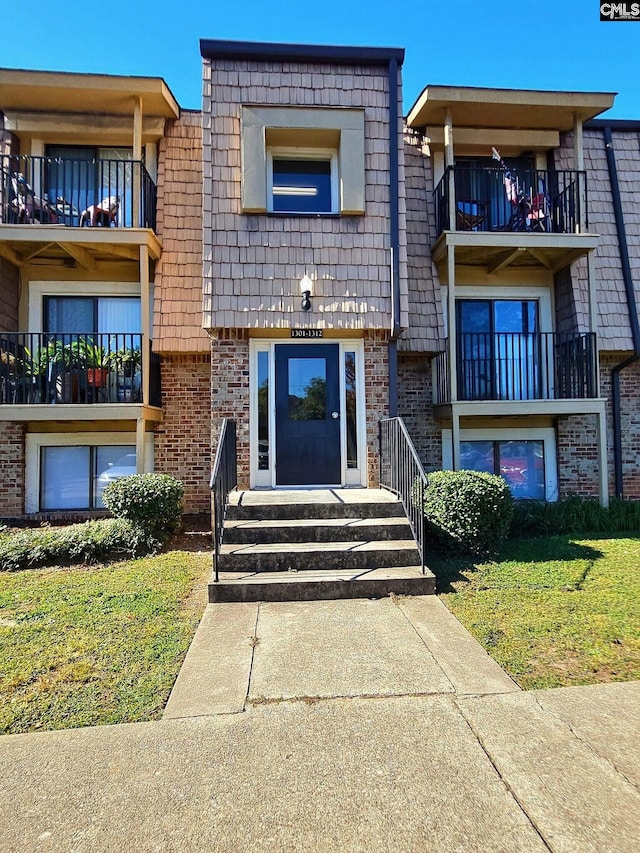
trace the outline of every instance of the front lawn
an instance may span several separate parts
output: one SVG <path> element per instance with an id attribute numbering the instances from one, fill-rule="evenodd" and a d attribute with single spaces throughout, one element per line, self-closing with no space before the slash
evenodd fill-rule
<path id="1" fill-rule="evenodd" d="M 433 560 L 429 563 L 438 577 L 438 590 L 445 604 L 521 687 L 529 689 L 640 679 L 640 537 L 592 539 L 558 536 L 506 542 L 499 561 L 474 564 L 458 560 Z"/>
<path id="2" fill-rule="evenodd" d="M 0 573 L 0 733 L 9 733 L 157 719 L 161 714 L 206 603 L 206 585 L 211 565 L 211 553 L 206 552 L 172 551 L 154 557 L 95 567 L 58 568 Z"/>

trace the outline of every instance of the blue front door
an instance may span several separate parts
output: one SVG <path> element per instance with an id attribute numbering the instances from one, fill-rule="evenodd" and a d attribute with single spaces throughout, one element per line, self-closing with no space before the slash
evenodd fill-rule
<path id="1" fill-rule="evenodd" d="M 276 485 L 337 485 L 341 483 L 340 395 L 339 380 L 339 344 L 288 344 L 275 346 L 276 461 Z"/>

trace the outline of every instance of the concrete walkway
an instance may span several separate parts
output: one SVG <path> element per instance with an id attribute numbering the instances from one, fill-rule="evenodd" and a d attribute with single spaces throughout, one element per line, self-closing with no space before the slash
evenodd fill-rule
<path id="1" fill-rule="evenodd" d="M 556 851 L 560 853 L 635 853 L 640 847 L 640 682 L 523 693 L 486 654 L 434 596 L 395 599 L 208 605 L 161 722 L 0 737 L 0 851 L 124 852 L 169 851 L 367 851 L 447 851 Z"/>

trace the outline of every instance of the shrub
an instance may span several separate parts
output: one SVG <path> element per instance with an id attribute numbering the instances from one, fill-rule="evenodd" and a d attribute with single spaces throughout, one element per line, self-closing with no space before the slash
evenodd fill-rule
<path id="1" fill-rule="evenodd" d="M 63 527 L 47 527 L 0 533 L 0 570 L 13 571 L 55 564 L 93 563 L 115 558 L 132 558 L 156 552 L 162 543 L 138 525 L 123 519 L 102 519 Z"/>
<path id="2" fill-rule="evenodd" d="M 435 549 L 453 554 L 469 554 L 475 556 L 483 556 L 496 553 L 508 533 L 513 511 L 513 502 L 509 488 L 504 479 L 496 475 L 472 471 L 437 471 L 429 475 L 424 504 L 428 538 Z"/>
<path id="3" fill-rule="evenodd" d="M 121 478 L 109 484 L 105 489 L 103 495 L 104 504 L 114 516 L 137 523 L 154 535 L 164 537 L 180 528 L 184 488 L 181 482 L 170 476 L 161 474 L 141 474 Z"/>
<path id="4" fill-rule="evenodd" d="M 522 501 L 516 502 L 511 529 L 511 537 L 585 533 L 610 533 L 636 531 L 640 530 L 640 502 L 612 498 L 609 509 L 602 507 L 597 500 L 571 495 L 556 503 L 547 503 L 539 501 Z"/>

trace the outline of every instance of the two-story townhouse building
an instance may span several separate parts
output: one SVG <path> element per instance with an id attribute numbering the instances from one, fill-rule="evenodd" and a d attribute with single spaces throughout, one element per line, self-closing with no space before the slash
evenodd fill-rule
<path id="1" fill-rule="evenodd" d="M 178 121 L 179 107 L 163 79 L 9 70 L 0 70 L 0 373 L 0 476 L 3 517 L 101 509 L 103 488 L 113 477 L 154 468 L 154 430 L 161 420 L 158 358 L 152 354 L 153 280 L 162 247 L 156 225 L 156 190 L 160 149 L 168 123 Z"/>

